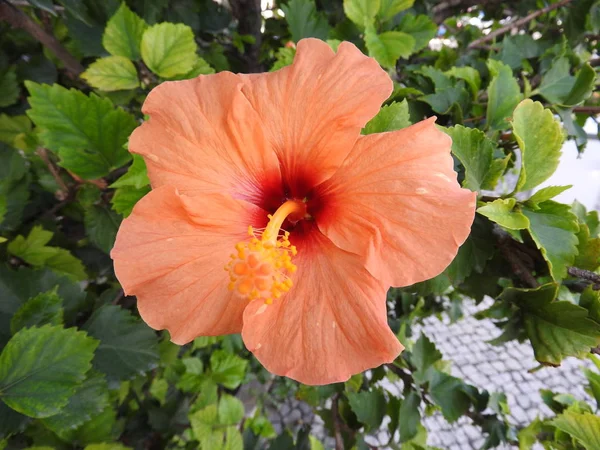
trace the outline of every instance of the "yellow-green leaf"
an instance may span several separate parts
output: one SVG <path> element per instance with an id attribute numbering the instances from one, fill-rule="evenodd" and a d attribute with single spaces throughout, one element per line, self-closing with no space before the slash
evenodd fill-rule
<path id="1" fill-rule="evenodd" d="M 141 45 L 141 55 L 143 60 L 151 71 L 164 78 L 171 78 L 181 74 L 189 73 L 193 68 L 196 62 L 196 53 L 197 47 L 192 29 L 188 25 L 168 23 L 161 23 L 148 28 L 143 35 Z"/>
<path id="2" fill-rule="evenodd" d="M 93 87 L 105 91 L 116 91 L 121 90 L 134 89 L 139 86 L 139 82 L 136 68 L 130 60 L 121 56 L 109 56 L 111 57 L 101 58 L 92 63 L 81 76 L 84 79 Z"/>

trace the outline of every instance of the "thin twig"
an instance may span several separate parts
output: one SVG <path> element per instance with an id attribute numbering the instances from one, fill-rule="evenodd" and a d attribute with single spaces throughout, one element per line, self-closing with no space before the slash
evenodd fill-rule
<path id="1" fill-rule="evenodd" d="M 528 23 L 536 18 L 553 10 L 566 5 L 573 0 L 562 0 L 557 3 L 551 4 L 520 19 L 514 21 L 498 29 L 491 32 L 487 35 L 475 40 L 468 45 L 468 49 L 472 49 L 492 40 L 497 37 L 513 29 L 518 28 Z"/>
<path id="2" fill-rule="evenodd" d="M 33 20 L 19 9 L 3 0 L 0 0 L 0 21 L 6 21 L 14 28 L 19 28 L 24 30 L 45 47 L 52 51 L 59 60 L 61 60 L 70 76 L 76 78 L 85 70 L 77 59 L 67 51 L 65 47 L 52 35 L 47 32 Z"/>
<path id="3" fill-rule="evenodd" d="M 589 281 L 596 284 L 600 284 L 600 275 L 594 272 L 588 270 L 582 269 L 575 267 L 568 267 L 567 271 L 569 275 L 578 278 Z"/>
<path id="4" fill-rule="evenodd" d="M 594 114 L 600 114 L 600 106 L 581 106 L 577 107 L 574 107 L 573 110 L 574 113 L 580 113 L 596 115 Z"/>
<path id="5" fill-rule="evenodd" d="M 335 446 L 335 450 L 344 450 L 344 441 L 342 436 L 341 427 L 341 419 L 339 413 L 339 409 L 338 405 L 339 399 L 340 394 L 338 393 L 333 397 L 332 402 L 332 411 L 334 430 Z"/>
<path id="6" fill-rule="evenodd" d="M 67 198 L 70 192 L 69 188 L 62 178 L 59 170 L 49 156 L 48 151 L 44 148 L 39 147 L 36 151 L 38 155 L 46 165 L 58 185 L 59 185 L 60 189 L 56 194 L 56 195 L 59 200 L 63 200 Z"/>

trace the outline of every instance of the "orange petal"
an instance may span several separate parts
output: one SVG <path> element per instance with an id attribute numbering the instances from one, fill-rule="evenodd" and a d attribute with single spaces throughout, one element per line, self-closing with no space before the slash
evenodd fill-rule
<path id="1" fill-rule="evenodd" d="M 395 286 L 407 286 L 436 276 L 448 266 L 469 234 L 474 215 L 476 194 L 459 186 L 450 153 L 451 139 L 435 127 L 433 118 L 395 132 L 375 134 L 361 137 L 338 172 L 317 189 L 323 197 L 323 213 L 316 218 L 319 229 L 341 248 L 363 256 L 367 269 L 376 277 Z"/>
<path id="2" fill-rule="evenodd" d="M 253 301 L 245 311 L 242 337 L 247 347 L 268 370 L 275 374 L 289 377 L 305 384 L 316 385 L 345 381 L 352 375 L 394 360 L 403 347 L 387 325 L 386 304 L 386 286 L 372 277 L 364 268 L 356 256 L 340 250 L 315 229 L 294 260 L 298 267 L 293 286 L 289 292 L 269 306 L 260 300 Z"/>
<path id="3" fill-rule="evenodd" d="M 285 179 L 295 181 L 304 177 L 311 177 L 311 181 L 317 183 L 329 177 L 340 165 L 351 149 L 362 128 L 378 111 L 383 101 L 391 94 L 393 86 L 391 79 L 375 60 L 366 56 L 350 42 L 341 43 L 336 54 L 325 42 L 315 39 L 303 39 L 298 43 L 296 55 L 293 64 L 275 72 L 245 77 L 248 84 L 243 90 L 263 121 L 266 133 L 280 160 Z"/>
<path id="4" fill-rule="evenodd" d="M 201 335 L 216 335 L 240 332 L 242 325 L 242 312 L 249 302 L 232 296 L 228 289 L 229 277 L 224 268 L 236 243 L 247 238 L 247 227 L 261 211 L 255 206 L 217 194 L 209 194 L 192 198 L 179 195 L 173 187 L 165 186 L 153 190 L 136 205 L 132 213 L 121 225 L 111 256 L 114 261 L 115 272 L 127 295 L 137 295 L 139 314 L 154 329 L 169 329 L 172 341 L 182 345 Z"/>
<path id="5" fill-rule="evenodd" d="M 210 192 L 227 192 L 238 198 L 254 198 L 266 179 L 279 176 L 277 157 L 265 140 L 261 121 L 246 98 L 241 92 L 242 78 L 226 71 L 215 75 L 201 76 L 191 80 L 165 82 L 154 88 L 148 96 L 141 110 L 151 118 L 131 134 L 129 146 L 130 151 L 143 155 L 148 168 L 148 173 L 153 187 L 168 185 L 176 186 L 181 193 L 188 195 Z"/>

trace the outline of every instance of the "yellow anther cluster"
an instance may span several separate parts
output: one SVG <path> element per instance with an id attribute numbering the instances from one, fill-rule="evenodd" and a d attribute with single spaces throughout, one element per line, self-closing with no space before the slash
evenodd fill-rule
<path id="1" fill-rule="evenodd" d="M 290 244 L 288 231 L 273 237 L 268 227 L 263 233 L 257 232 L 250 225 L 248 229 L 249 241 L 238 242 L 235 247 L 237 253 L 232 253 L 230 262 L 225 266 L 225 270 L 229 272 L 230 276 L 229 290 L 235 291 L 249 300 L 264 299 L 266 304 L 271 304 L 275 298 L 279 298 L 283 293 L 289 291 L 292 286 L 292 281 L 288 276 L 296 271 L 296 267 L 290 259 L 298 253 L 296 247 Z"/>

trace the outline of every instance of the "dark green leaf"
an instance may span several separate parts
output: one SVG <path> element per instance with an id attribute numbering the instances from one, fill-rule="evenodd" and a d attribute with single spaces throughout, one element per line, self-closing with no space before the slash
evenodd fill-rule
<path id="1" fill-rule="evenodd" d="M 63 321 L 62 299 L 57 295 L 57 287 L 52 290 L 42 293 L 30 299 L 21 306 L 15 313 L 11 320 L 10 328 L 13 335 L 23 328 L 29 328 L 35 326 L 39 326 L 47 324 L 56 325 L 61 325 Z"/>
<path id="2" fill-rule="evenodd" d="M 84 220 L 86 232 L 92 243 L 102 250 L 106 253 L 110 253 L 115 241 L 116 235 L 121 219 L 111 210 L 103 206 L 91 206 L 85 210 Z"/>
<path id="3" fill-rule="evenodd" d="M 329 25 L 325 16 L 317 11 L 314 0 L 290 0 L 286 6 L 284 3 L 281 7 L 285 14 L 285 18 L 288 24 L 293 41 L 296 42 L 304 38 L 313 37 L 324 40 L 328 37 L 329 31 Z"/>
<path id="4" fill-rule="evenodd" d="M 526 330 L 533 347 L 536 359 L 542 363 L 553 365 L 559 365 L 564 358 L 568 356 L 583 357 L 588 354 L 591 348 L 600 344 L 600 325 L 589 318 L 587 309 L 566 301 L 555 301 L 557 293 L 557 285 L 552 282 L 535 289 L 526 289 L 508 288 L 502 293 L 502 298 L 516 304 L 523 310 Z"/>
<path id="5" fill-rule="evenodd" d="M 435 370 L 431 374 L 429 378 L 429 390 L 431 397 L 435 403 L 441 407 L 444 418 L 450 422 L 454 422 L 467 412 L 471 404 L 471 400 L 466 390 L 466 386 L 462 380 L 439 371 Z"/>
<path id="6" fill-rule="evenodd" d="M 14 104 L 17 100 L 20 92 L 19 87 L 17 81 L 17 76 L 13 67 L 3 71 L 0 69 L 0 107 L 5 107 Z"/>
<path id="7" fill-rule="evenodd" d="M 68 439 L 68 436 L 72 431 L 99 414 L 108 406 L 109 400 L 109 395 L 108 386 L 104 376 L 97 373 L 92 373 L 88 377 L 77 389 L 74 394 L 70 397 L 68 404 L 57 414 L 43 420 L 44 425 L 63 439 Z"/>
<path id="8" fill-rule="evenodd" d="M 356 393 L 349 393 L 347 394 L 350 405 L 353 411 L 356 415 L 359 421 L 364 424 L 367 430 L 376 430 L 382 422 L 385 412 L 386 401 L 382 392 L 378 390 L 372 391 L 364 391 Z"/>
<path id="9" fill-rule="evenodd" d="M 145 324 L 125 310 L 117 306 L 105 305 L 96 311 L 83 327 L 89 334 L 100 341 L 93 363 L 96 369 L 108 375 L 109 379 L 118 379 L 122 380 L 131 378 L 138 374 L 142 374 L 158 365 L 159 359 L 157 338 L 155 333 Z"/>
<path id="10" fill-rule="evenodd" d="M 421 400 L 420 396 L 415 391 L 411 390 L 402 401 L 399 416 L 399 423 L 400 441 L 405 442 L 414 438 L 417 434 L 419 425 L 421 420 L 419 408 Z"/>
<path id="11" fill-rule="evenodd" d="M 0 355 L 0 399 L 17 411 L 31 417 L 42 418 L 57 414 L 66 404 L 84 378 L 86 372 L 90 369 L 94 351 L 99 343 L 82 332 L 57 326 L 47 325 L 43 327 L 23 329 L 13 336 Z"/>

